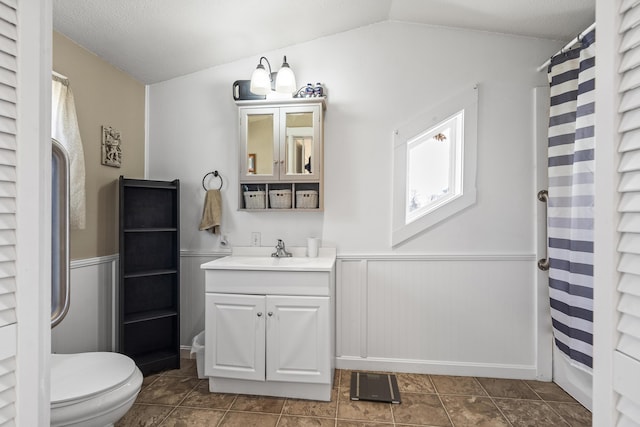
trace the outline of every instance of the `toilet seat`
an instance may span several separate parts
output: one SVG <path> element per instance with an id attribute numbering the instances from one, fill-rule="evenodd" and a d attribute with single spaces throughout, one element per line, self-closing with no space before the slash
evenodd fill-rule
<path id="1" fill-rule="evenodd" d="M 119 353 L 95 352 L 91 353 L 65 354 L 52 354 L 51 363 L 51 403 L 52 407 L 59 405 L 90 399 L 95 396 L 117 388 L 128 382 L 135 372 L 137 368 L 134 362 L 129 358 Z"/>

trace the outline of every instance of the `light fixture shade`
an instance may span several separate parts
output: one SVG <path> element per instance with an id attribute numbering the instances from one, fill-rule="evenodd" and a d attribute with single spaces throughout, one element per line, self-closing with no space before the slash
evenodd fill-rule
<path id="1" fill-rule="evenodd" d="M 297 88 L 295 76 L 289 65 L 286 60 L 286 56 L 285 55 L 283 63 L 280 69 L 277 74 L 276 81 L 276 91 L 280 93 L 287 93 L 291 94 L 296 92 Z"/>
<path id="2" fill-rule="evenodd" d="M 262 64 L 259 64 L 252 74 L 250 84 L 250 91 L 255 94 L 260 95 L 265 95 L 269 93 L 271 89 L 271 83 L 269 74 L 266 70 Z"/>

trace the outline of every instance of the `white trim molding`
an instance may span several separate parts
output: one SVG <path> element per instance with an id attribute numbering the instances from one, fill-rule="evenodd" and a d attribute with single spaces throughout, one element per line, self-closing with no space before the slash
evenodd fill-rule
<path id="1" fill-rule="evenodd" d="M 445 220 L 476 203 L 477 142 L 478 124 L 478 85 L 453 95 L 448 99 L 427 111 L 421 113 L 394 131 L 392 184 L 393 192 L 391 238 L 391 243 L 394 248 L 419 235 L 429 228 Z M 410 220 L 407 210 L 411 189 L 407 189 L 411 175 L 409 167 L 412 143 L 428 132 L 440 132 L 434 128 L 463 112 L 459 130 L 461 131 L 460 140 L 452 142 L 459 147 L 449 156 L 457 158 L 452 162 L 449 182 L 448 195 L 443 197 L 422 214 Z"/>
<path id="2" fill-rule="evenodd" d="M 117 254 L 111 255 L 91 258 L 71 260 L 70 263 L 70 268 L 74 269 L 91 266 L 108 263 L 115 262 L 119 260 L 119 255 Z"/>
<path id="3" fill-rule="evenodd" d="M 183 257 L 205 258 L 209 257 L 214 258 L 222 257 L 231 255 L 231 250 L 207 250 L 209 251 L 192 250 L 180 249 L 180 256 Z"/>
<path id="4" fill-rule="evenodd" d="M 409 261 L 531 261 L 536 260 L 536 254 L 532 253 L 523 253 L 519 254 L 509 253 L 466 253 L 435 254 L 412 252 L 389 252 L 367 253 L 338 253 L 337 259 L 342 260 L 360 260 L 364 259 L 371 260 L 391 260 L 398 261 L 402 260 Z"/>

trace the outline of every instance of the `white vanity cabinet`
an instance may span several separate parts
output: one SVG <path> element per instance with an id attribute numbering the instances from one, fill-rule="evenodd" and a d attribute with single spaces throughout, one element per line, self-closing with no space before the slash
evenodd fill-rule
<path id="1" fill-rule="evenodd" d="M 329 297 L 310 297 L 294 296 L 225 294 L 211 293 L 206 295 L 206 310 L 211 314 L 207 319 L 207 325 L 215 325 L 206 338 L 207 343 L 210 339 L 215 351 L 211 352 L 208 375 L 219 377 L 263 381 L 286 381 L 308 383 L 330 383 L 330 359 L 327 349 L 330 337 L 329 324 Z"/>
<path id="2" fill-rule="evenodd" d="M 319 258 L 296 257 L 279 259 L 268 256 L 230 256 L 201 265 L 205 272 L 205 374 L 209 379 L 211 392 L 255 394 L 330 401 L 335 359 L 334 337 L 335 249 L 320 248 Z M 271 252 L 272 248 L 258 248 Z"/>
<path id="3" fill-rule="evenodd" d="M 239 178 L 240 188 L 239 209 L 244 210 L 298 209 L 315 210 L 322 210 L 323 172 L 323 116 L 325 105 L 325 98 L 293 98 L 288 100 L 268 101 L 237 101 L 239 116 Z M 291 204 L 284 206 L 269 199 L 270 190 L 286 190 L 291 192 Z M 257 205 L 244 199 L 247 191 L 264 191 L 265 202 Z M 308 193 L 295 193 L 302 192 L 316 191 L 317 197 L 312 205 L 303 202 L 302 197 L 307 197 Z"/>

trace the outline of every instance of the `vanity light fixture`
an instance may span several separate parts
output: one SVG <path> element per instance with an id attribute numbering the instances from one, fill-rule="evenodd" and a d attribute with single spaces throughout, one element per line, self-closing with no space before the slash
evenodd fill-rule
<path id="1" fill-rule="evenodd" d="M 273 90 L 273 75 L 270 64 L 266 57 L 261 57 L 258 65 L 252 74 L 250 84 L 250 91 L 255 94 L 262 95 L 266 95 Z M 281 68 L 277 74 L 275 81 L 275 91 L 281 93 L 287 93 L 291 94 L 297 90 L 294 74 L 286 60 L 286 56 L 285 55 Z M 264 59 L 270 71 L 266 70 L 262 62 Z"/>

